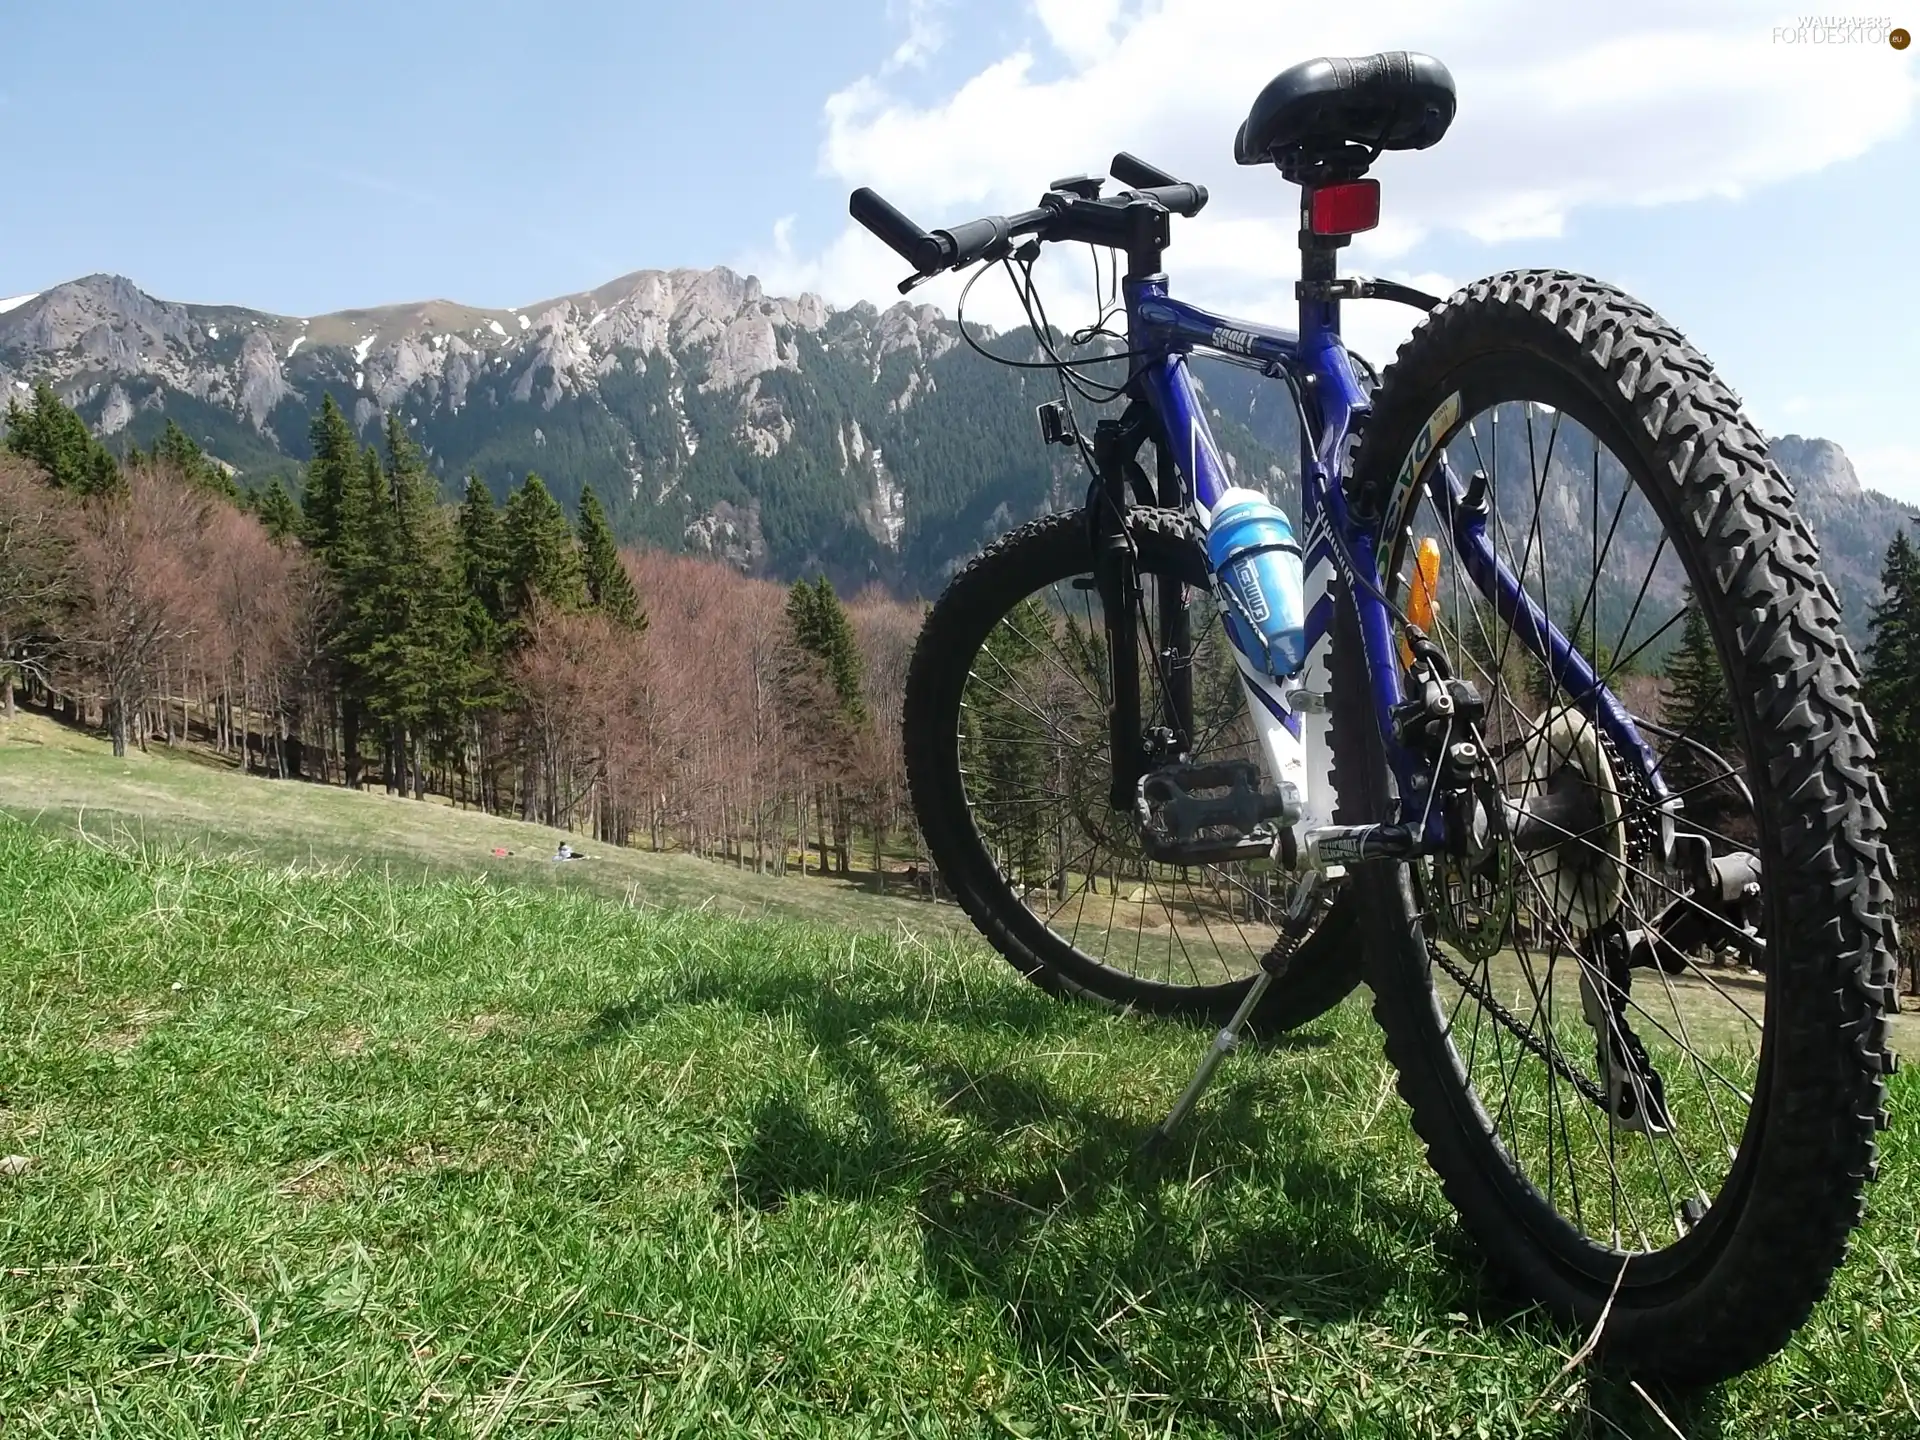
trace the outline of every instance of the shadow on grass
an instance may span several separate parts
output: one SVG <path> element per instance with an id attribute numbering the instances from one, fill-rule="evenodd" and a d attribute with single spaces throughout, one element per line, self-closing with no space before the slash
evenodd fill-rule
<path id="1" fill-rule="evenodd" d="M 1685 1436 L 1722 1435 L 1729 1410 L 1726 1388 L 1718 1386 L 1684 1389 L 1653 1383 L 1636 1386 L 1632 1380 L 1600 1370 L 1587 1373 L 1563 1411 L 1566 1417 L 1562 1433 L 1571 1440 L 1605 1436 L 1625 1436 L 1635 1440 L 1668 1440 L 1676 1433 Z"/>
<path id="2" fill-rule="evenodd" d="M 751 1139 L 733 1151 L 726 1204 L 773 1212 L 806 1195 L 853 1201 L 899 1195 L 918 1216 L 928 1277 L 955 1300 L 986 1301 L 1037 1360 L 1129 1368 L 1118 1324 L 1134 1296 L 1195 1329 L 1180 1344 L 1211 1355 L 1221 1337 L 1207 1328 L 1243 1324 L 1248 1305 L 1318 1326 L 1368 1314 L 1396 1294 L 1433 1313 L 1465 1312 L 1489 1327 L 1511 1322 L 1517 1309 L 1482 1286 L 1480 1261 L 1444 1211 L 1402 1201 L 1366 1149 L 1330 1147 L 1307 1087 L 1285 1073 L 1229 1074 L 1170 1146 L 1149 1155 L 1141 1114 L 1024 1071 L 1019 1062 L 1052 1038 L 1086 1045 L 1087 1013 L 1037 991 L 996 986 L 960 996 L 843 993 L 816 978 L 777 972 L 746 975 L 699 974 L 601 1013 L 582 1039 L 588 1045 L 614 1044 L 658 1015 L 705 1002 L 791 1024 L 834 1083 L 824 1103 L 816 1087 L 779 1086 L 750 1112 Z M 1323 1033 L 1269 1041 L 1268 1049 L 1304 1054 L 1331 1043 Z M 1442 1263 L 1413 1268 L 1407 1255 L 1439 1247 Z M 1002 1053 L 981 1063 L 977 1039 L 984 1032 Z M 1209 1031 L 1188 1025 L 1196 1063 Z"/>

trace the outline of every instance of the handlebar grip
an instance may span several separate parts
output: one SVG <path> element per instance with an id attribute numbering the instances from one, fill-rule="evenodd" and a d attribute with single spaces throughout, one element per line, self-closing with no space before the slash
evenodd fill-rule
<path id="1" fill-rule="evenodd" d="M 1114 156 L 1109 168 L 1110 176 L 1123 185 L 1136 189 L 1143 188 L 1171 186 L 1179 183 L 1174 176 L 1127 152 L 1119 152 Z"/>
<path id="2" fill-rule="evenodd" d="M 947 266 L 950 242 L 924 231 L 870 188 L 862 187 L 852 192 L 849 202 L 850 215 L 894 250 L 922 275 L 934 275 Z"/>
<path id="3" fill-rule="evenodd" d="M 1189 182 L 1177 182 L 1172 184 L 1140 188 L 1135 193 L 1150 197 L 1175 214 L 1190 217 L 1198 213 L 1207 203 L 1209 196 L 1204 186 Z"/>
<path id="4" fill-rule="evenodd" d="M 970 264 L 995 246 L 1006 240 L 1010 232 L 1009 221 L 1004 217 L 989 217 L 972 221 L 934 232 L 934 239 L 945 239 L 951 247 L 950 256 L 945 263 L 952 268 L 958 269 Z"/>

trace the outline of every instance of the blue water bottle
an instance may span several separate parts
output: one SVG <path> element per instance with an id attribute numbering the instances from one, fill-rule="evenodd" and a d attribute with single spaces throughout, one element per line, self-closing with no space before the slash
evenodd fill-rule
<path id="1" fill-rule="evenodd" d="M 1207 540 L 1208 558 L 1224 596 L 1227 625 L 1242 648 L 1276 678 L 1289 676 L 1305 662 L 1302 560 L 1287 516 L 1260 493 L 1235 487 L 1224 493 L 1214 507 Z"/>

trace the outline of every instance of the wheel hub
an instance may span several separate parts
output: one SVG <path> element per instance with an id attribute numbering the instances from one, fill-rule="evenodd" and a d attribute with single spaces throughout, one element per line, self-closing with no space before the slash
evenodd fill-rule
<path id="1" fill-rule="evenodd" d="M 1551 909 L 1553 922 L 1580 936 L 1612 922 L 1624 902 L 1627 867 L 1627 834 L 1621 790 L 1599 728 L 1578 711 L 1562 710 L 1550 717 L 1527 748 L 1525 792 L 1512 824 L 1514 839 L 1533 878 L 1533 899 Z"/>

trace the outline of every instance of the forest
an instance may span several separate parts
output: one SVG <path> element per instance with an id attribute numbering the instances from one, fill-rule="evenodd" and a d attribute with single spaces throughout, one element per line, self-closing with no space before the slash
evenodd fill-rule
<path id="1" fill-rule="evenodd" d="M 674 847 L 764 870 L 882 868 L 881 856 L 915 844 L 899 764 L 899 702 L 921 610 L 874 591 L 844 602 L 824 578 L 783 588 L 706 559 L 620 549 L 590 489 L 571 522 L 539 476 L 530 474 L 502 505 L 476 480 L 449 506 L 399 420 L 389 420 L 380 446 L 362 446 L 330 397 L 316 419 L 299 503 L 278 483 L 247 492 L 173 426 L 147 451 L 113 457 L 48 387 L 9 407 L 0 464 L 0 714 L 22 703 L 110 736 L 115 748 L 200 744 L 258 774 L 449 801 L 583 832 L 605 843 Z"/>
<path id="2" fill-rule="evenodd" d="M 571 519 L 538 474 L 528 474 L 501 505 L 477 478 L 450 504 L 398 414 L 388 416 L 380 443 L 364 446 L 330 395 L 319 406 L 297 501 L 280 481 L 246 489 L 171 423 L 148 450 L 113 455 L 49 386 L 8 405 L 0 454 L 0 714 L 22 703 L 110 736 L 114 747 L 200 744 L 257 774 L 435 799 L 579 831 L 605 843 L 678 849 L 757 869 L 884 873 L 920 856 L 901 769 L 900 703 L 923 608 L 872 588 L 844 601 L 824 576 L 783 587 L 711 559 L 618 547 L 603 504 L 588 487 Z M 1904 876 L 1920 875 L 1920 553 L 1902 530 L 1887 545 L 1864 668 L 1894 851 Z M 1696 609 L 1658 675 L 1633 677 L 1634 699 L 1701 744 L 1728 749 L 1729 710 L 1711 638 Z"/>

